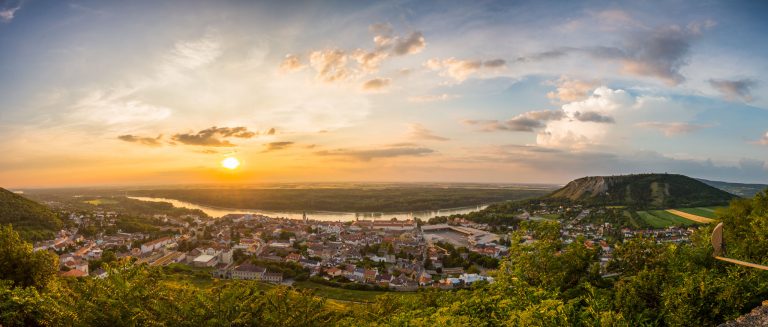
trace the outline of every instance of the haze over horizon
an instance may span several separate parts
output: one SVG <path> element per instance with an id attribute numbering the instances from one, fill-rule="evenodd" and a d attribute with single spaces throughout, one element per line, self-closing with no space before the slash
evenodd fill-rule
<path id="1" fill-rule="evenodd" d="M 597 2 L 431 2 L 427 1 L 267 3 L 246 2 L 52 1 L 0 1 L 0 149 L 0 186 L 7 188 L 218 183 L 333 182 L 473 182 L 562 184 L 581 176 L 652 172 L 666 172 L 728 182 L 768 183 L 768 87 L 763 78 L 768 72 L 767 4 L 747 1 L 721 2 L 651 2 L 616 4 Z"/>

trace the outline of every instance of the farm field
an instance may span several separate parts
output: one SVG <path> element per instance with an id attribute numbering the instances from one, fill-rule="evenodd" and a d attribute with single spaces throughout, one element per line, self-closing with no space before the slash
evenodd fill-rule
<path id="1" fill-rule="evenodd" d="M 673 209 L 668 209 L 670 210 L 666 210 L 666 212 L 679 216 L 686 219 L 700 223 L 710 223 L 715 221 L 716 220 L 712 219 L 693 214 Z"/>
<path id="2" fill-rule="evenodd" d="M 676 210 L 687 213 L 703 217 L 712 219 L 716 218 L 716 210 L 724 208 L 725 207 L 698 207 L 694 208 L 677 208 Z"/>
<path id="3" fill-rule="evenodd" d="M 697 223 L 679 216 L 671 213 L 664 210 L 652 210 L 648 211 L 637 211 L 637 213 L 641 218 L 647 224 L 654 228 L 662 228 L 679 225 L 686 226 L 694 225 Z"/>
<path id="4" fill-rule="evenodd" d="M 84 202 L 92 205 L 97 206 L 105 204 L 118 204 L 119 202 L 115 200 L 107 199 L 93 199 L 95 200 L 82 201 Z"/>

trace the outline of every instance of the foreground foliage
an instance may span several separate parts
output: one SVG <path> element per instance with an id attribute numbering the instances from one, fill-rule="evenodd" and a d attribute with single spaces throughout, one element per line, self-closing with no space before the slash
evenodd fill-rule
<path id="1" fill-rule="evenodd" d="M 58 279 L 33 256 L 1 256 L 1 260 L 12 260 L 15 266 L 0 262 L 0 276 L 8 281 L 0 282 L 0 323 L 4 326 L 87 326 L 94 325 L 127 326 L 638 326 L 646 325 L 709 326 L 737 317 L 768 298 L 768 273 L 713 260 L 708 236 L 712 228 L 705 227 L 695 233 L 689 245 L 659 244 L 649 239 L 633 239 L 616 247 L 613 260 L 607 268 L 619 277 L 603 278 L 596 260 L 599 249 L 586 247 L 582 241 L 564 245 L 559 238 L 559 226 L 554 222 L 524 224 L 512 236 L 510 256 L 501 262 L 495 283 L 457 291 L 423 291 L 407 297 L 391 293 L 379 296 L 371 304 L 331 303 L 309 291 L 283 287 L 261 290 L 256 283 L 242 282 L 221 283 L 210 288 L 199 288 L 187 283 L 170 280 L 163 270 L 133 265 L 126 261 L 109 266 L 107 279 Z M 720 217 L 726 226 L 725 238 L 730 256 L 764 264 L 768 262 L 768 193 L 764 191 L 751 200 L 736 200 Z M 12 246 L 27 247 L 11 229 L 3 228 L 0 234 L 3 251 L 27 253 Z M 29 269 L 48 277 L 20 283 L 12 269 Z M 526 230 L 536 235 L 537 242 L 522 242 Z"/>

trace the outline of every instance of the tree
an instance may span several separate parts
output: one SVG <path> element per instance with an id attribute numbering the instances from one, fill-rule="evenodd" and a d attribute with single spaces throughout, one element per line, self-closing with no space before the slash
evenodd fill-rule
<path id="1" fill-rule="evenodd" d="M 11 226 L 0 226 L 0 278 L 11 281 L 13 286 L 24 287 L 34 287 L 38 289 L 44 288 L 56 274 L 58 265 L 58 258 L 54 255 L 46 251 L 33 251 L 32 245 L 23 241 L 20 237 L 18 233 L 13 230 Z"/>

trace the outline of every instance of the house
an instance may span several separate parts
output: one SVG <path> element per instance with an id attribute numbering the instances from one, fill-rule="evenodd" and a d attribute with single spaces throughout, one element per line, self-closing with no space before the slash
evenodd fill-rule
<path id="1" fill-rule="evenodd" d="M 463 267 L 454 267 L 450 268 L 444 268 L 442 269 L 442 273 L 448 275 L 458 275 L 464 273 Z"/>
<path id="2" fill-rule="evenodd" d="M 167 244 L 171 243 L 172 239 L 169 237 L 165 237 L 148 242 L 147 242 L 141 245 L 141 252 L 142 254 L 151 252 L 161 248 Z"/>
<path id="3" fill-rule="evenodd" d="M 217 256 L 210 255 L 206 254 L 203 254 L 194 259 L 192 263 L 194 267 L 212 267 L 217 265 L 219 261 Z"/>
<path id="4" fill-rule="evenodd" d="M 100 268 L 97 269 L 91 273 L 91 276 L 102 279 L 108 276 L 108 274 L 104 269 Z"/>
<path id="5" fill-rule="evenodd" d="M 326 269 L 326 273 L 331 277 L 335 277 L 340 276 L 344 273 L 343 272 L 342 270 L 335 267 L 334 267 Z"/>
<path id="6" fill-rule="evenodd" d="M 256 266 L 250 263 L 244 263 L 232 269 L 231 276 L 233 279 L 256 280 L 261 280 L 266 271 L 266 268 Z"/>
<path id="7" fill-rule="evenodd" d="M 299 262 L 302 258 L 300 254 L 296 253 L 291 253 L 285 257 L 285 261 L 288 262 Z"/>
<path id="8" fill-rule="evenodd" d="M 378 271 L 375 269 L 366 269 L 364 272 L 364 280 L 369 283 L 372 283 L 376 281 L 376 276 L 378 275 Z"/>
<path id="9" fill-rule="evenodd" d="M 283 277 L 282 273 L 264 273 L 262 280 L 271 283 L 282 283 L 283 279 Z"/>

